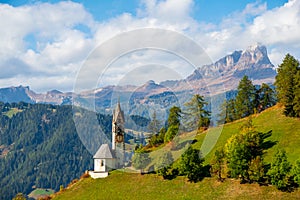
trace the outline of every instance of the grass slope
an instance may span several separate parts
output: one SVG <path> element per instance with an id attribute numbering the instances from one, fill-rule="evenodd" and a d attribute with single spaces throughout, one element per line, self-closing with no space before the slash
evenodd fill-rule
<path id="1" fill-rule="evenodd" d="M 195 199 L 199 200 L 204 199 L 255 199 L 274 199 L 278 200 L 283 199 L 299 199 L 300 195 L 300 191 L 298 190 L 291 193 L 280 192 L 275 187 L 269 186 L 260 186 L 257 184 L 239 184 L 240 181 L 228 179 L 222 183 L 213 178 L 206 178 L 200 182 L 196 183 L 188 183 L 184 177 L 178 177 L 172 180 L 164 180 L 160 177 L 154 174 L 143 175 L 130 173 L 112 172 L 110 176 L 104 179 L 94 179 L 90 178 L 82 179 L 62 192 L 57 193 L 53 197 L 54 200 L 83 200 L 87 199 L 104 200 L 130 199 L 135 200 L 141 199 L 145 200 L 162 199 L 166 200 L 189 199 Z"/>
<path id="2" fill-rule="evenodd" d="M 213 178 L 206 178 L 202 181 L 197 183 L 188 183 L 184 177 L 178 177 L 173 180 L 164 180 L 156 175 L 152 174 L 144 175 L 114 171 L 108 178 L 94 180 L 90 178 L 82 179 L 64 191 L 54 195 L 54 199 L 124 199 L 203 199 L 300 199 L 300 191 L 299 189 L 291 193 L 287 193 L 279 191 L 273 186 L 260 186 L 256 184 L 239 184 L 238 180 L 227 179 L 222 184 Z M 272 141 L 277 141 L 277 144 L 266 152 L 266 162 L 270 162 L 273 155 L 278 148 L 283 148 L 287 151 L 288 158 L 291 163 L 300 158 L 300 119 L 288 118 L 282 115 L 282 108 L 277 105 L 257 115 L 252 116 L 253 122 L 258 131 L 265 132 L 272 130 L 274 134 L 268 139 Z M 232 135 L 238 133 L 241 126 L 247 119 L 242 119 L 224 126 L 215 146 L 206 157 L 206 162 L 209 163 L 215 149 L 223 146 Z M 200 149 L 206 134 L 214 134 L 222 127 L 212 128 L 208 133 L 197 134 L 195 138 L 191 138 L 194 133 L 187 133 L 180 139 L 181 144 L 187 140 L 196 139 L 197 141 L 193 146 Z M 175 155 L 180 153 L 180 150 L 171 152 Z M 162 148 L 171 148 L 170 145 L 166 145 Z M 151 155 L 157 158 L 157 152 Z"/>
<path id="3" fill-rule="evenodd" d="M 300 119 L 286 117 L 282 114 L 283 108 L 277 105 L 259 114 L 251 116 L 254 125 L 257 131 L 266 132 L 272 130 L 272 136 L 267 139 L 277 143 L 265 153 L 265 162 L 271 162 L 273 156 L 277 149 L 285 149 L 287 153 L 288 159 L 293 164 L 295 160 L 300 159 Z M 206 160 L 208 163 L 211 159 L 216 149 L 221 147 L 225 145 L 226 141 L 233 135 L 239 133 L 239 129 L 245 122 L 248 119 L 246 118 L 224 125 L 222 132 L 216 144 L 210 153 L 206 156 Z M 198 142 L 194 144 L 194 148 L 200 148 L 206 134 L 202 134 L 195 136 Z M 215 134 L 213 133 L 222 127 L 217 127 L 210 130 L 208 134 Z"/>

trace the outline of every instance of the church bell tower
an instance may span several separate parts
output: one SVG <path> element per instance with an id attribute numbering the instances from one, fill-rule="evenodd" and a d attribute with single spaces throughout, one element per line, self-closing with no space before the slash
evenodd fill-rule
<path id="1" fill-rule="evenodd" d="M 117 105 L 113 112 L 112 129 L 112 150 L 114 151 L 116 159 L 117 159 L 117 167 L 121 165 L 124 165 L 125 153 L 125 123 L 124 112 L 121 110 L 120 101 L 118 101 Z"/>

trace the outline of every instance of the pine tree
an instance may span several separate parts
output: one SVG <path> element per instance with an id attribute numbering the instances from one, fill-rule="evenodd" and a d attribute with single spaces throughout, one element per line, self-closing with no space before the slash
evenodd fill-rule
<path id="1" fill-rule="evenodd" d="M 186 175 L 190 182 L 196 182 L 200 180 L 204 177 L 204 169 L 203 164 L 204 160 L 201 156 L 200 150 L 194 149 L 190 146 L 182 155 L 180 161 L 179 170 L 182 175 Z"/>
<path id="2" fill-rule="evenodd" d="M 161 125 L 159 120 L 157 120 L 156 112 L 154 111 L 152 115 L 152 120 L 150 122 L 148 126 L 148 129 L 152 132 L 150 133 L 158 134 L 158 133 L 160 129 Z"/>
<path id="3" fill-rule="evenodd" d="M 296 160 L 296 161 L 292 169 L 293 182 L 294 181 L 299 187 L 300 185 L 300 160 Z"/>
<path id="4" fill-rule="evenodd" d="M 275 91 L 267 84 L 263 83 L 258 91 L 258 103 L 259 103 L 258 107 L 258 111 L 261 111 L 266 109 L 276 104 Z"/>
<path id="5" fill-rule="evenodd" d="M 181 109 L 178 107 L 174 106 L 170 109 L 170 113 L 168 119 L 168 129 L 166 133 L 164 138 L 164 142 L 168 142 L 170 141 L 178 134 L 179 130 L 181 115 Z"/>
<path id="6" fill-rule="evenodd" d="M 238 86 L 238 92 L 235 103 L 237 116 L 238 118 L 242 118 L 250 115 L 254 113 L 254 111 L 256 103 L 256 90 L 250 79 L 246 76 L 244 76 L 241 80 Z"/>
<path id="7" fill-rule="evenodd" d="M 198 128 L 196 129 L 198 129 L 202 127 L 206 128 L 209 126 L 210 122 L 210 112 L 204 108 L 209 104 L 204 100 L 204 97 L 198 94 L 195 94 L 191 99 L 189 102 L 187 102 L 184 104 L 186 108 L 186 117 L 187 121 L 186 125 L 192 129 Z"/>
<path id="8" fill-rule="evenodd" d="M 281 190 L 286 190 L 289 186 L 289 174 L 291 169 L 291 165 L 287 160 L 286 152 L 283 150 L 278 150 L 275 154 L 273 158 L 273 162 L 271 163 L 271 167 L 269 170 L 267 174 L 270 178 L 271 183 Z"/>
<path id="9" fill-rule="evenodd" d="M 143 173 L 144 168 L 148 166 L 148 165 L 151 161 L 151 159 L 149 155 L 146 151 L 143 150 L 143 148 L 138 148 L 137 151 L 136 149 L 133 157 L 132 160 L 133 167 L 140 170 L 141 174 Z"/>
<path id="10" fill-rule="evenodd" d="M 230 100 L 225 100 L 223 104 L 221 106 L 220 110 L 221 110 L 219 115 L 219 119 L 218 123 L 221 124 L 228 123 L 233 121 L 236 120 L 235 102 L 235 100 L 233 99 L 228 99 Z"/>
<path id="11" fill-rule="evenodd" d="M 295 82 L 294 91 L 294 95 L 295 95 L 293 104 L 295 105 L 293 107 L 295 114 L 296 117 L 300 117 L 300 68 L 297 72 L 297 73 L 294 78 L 294 84 Z"/>
<path id="12" fill-rule="evenodd" d="M 166 151 L 168 152 L 162 154 L 158 159 L 157 163 L 155 165 L 155 170 L 159 175 L 163 176 L 164 179 L 169 178 L 167 177 L 171 174 L 170 173 L 171 166 L 174 161 L 172 154 L 170 151 Z"/>
<path id="13" fill-rule="evenodd" d="M 281 102 L 285 107 L 284 113 L 286 116 L 295 117 L 296 113 L 294 109 L 295 101 L 295 87 L 296 83 L 294 82 L 298 80 L 297 70 L 298 72 L 299 70 L 299 63 L 294 57 L 289 54 L 287 54 L 284 59 L 282 63 L 282 64 L 279 65 L 278 69 L 278 73 L 275 79 L 275 84 L 278 96 L 279 102 Z M 297 76 L 295 79 L 295 75 Z M 299 96 L 296 97 L 299 98 Z"/>
<path id="14" fill-rule="evenodd" d="M 211 173 L 215 175 L 217 175 L 219 181 L 221 181 L 223 180 L 222 175 L 224 171 L 225 163 L 225 155 L 223 149 L 219 150 L 216 150 L 213 158 L 211 164 Z"/>

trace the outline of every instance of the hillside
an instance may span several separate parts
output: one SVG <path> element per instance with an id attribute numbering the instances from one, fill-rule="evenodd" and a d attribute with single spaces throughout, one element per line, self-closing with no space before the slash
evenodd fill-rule
<path id="1" fill-rule="evenodd" d="M 92 168 L 92 156 L 82 143 L 77 133 L 73 119 L 72 106 L 59 106 L 43 104 L 29 104 L 25 103 L 11 104 L 5 104 L 0 102 L 0 189 L 0 199 L 10 199 L 18 193 L 28 194 L 36 188 L 44 188 L 53 189 L 57 191 L 61 185 L 66 186 L 70 181 L 79 176 L 86 170 Z M 98 115 L 101 119 L 100 123 L 106 132 L 111 131 L 111 116 L 106 116 Z"/>
<path id="2" fill-rule="evenodd" d="M 287 117 L 283 115 L 283 107 L 277 105 L 273 107 L 266 110 L 261 113 L 256 115 L 252 115 L 253 123 L 257 130 L 261 132 L 266 132 L 272 130 L 272 136 L 267 139 L 276 143 L 272 148 L 268 150 L 265 156 L 266 161 L 270 162 L 273 155 L 278 148 L 285 148 L 288 158 L 290 162 L 294 162 L 295 160 L 300 158 L 300 119 Z M 242 124 L 248 119 L 246 118 L 228 124 L 224 124 L 222 132 L 215 147 L 207 156 L 206 160 L 210 160 L 215 149 L 224 145 L 230 136 L 239 132 L 239 128 L 243 125 Z M 196 139 L 199 141 L 194 145 L 199 149 L 206 134 L 197 135 Z M 223 127 L 218 127 L 211 130 L 209 134 L 213 134 L 214 132 Z"/>
<path id="3" fill-rule="evenodd" d="M 298 190 L 291 193 L 286 193 L 278 191 L 275 187 L 267 186 L 260 186 L 257 184 L 239 184 L 240 181 L 228 179 L 222 183 L 212 178 L 206 178 L 200 182 L 196 183 L 188 183 L 185 178 L 181 177 L 171 180 L 164 180 L 160 177 L 154 174 L 144 175 L 119 172 L 113 172 L 107 179 L 94 179 L 90 178 L 82 179 L 64 191 L 54 195 L 53 200 L 64 200 L 105 199 L 115 200 L 120 199 L 130 199 L 135 200 L 140 199 L 147 200 L 160 199 L 169 200 L 184 199 L 188 200 L 215 199 L 276 199 L 299 199 L 300 191 Z"/>
<path id="4" fill-rule="evenodd" d="M 228 179 L 223 183 L 218 182 L 213 178 L 207 178 L 197 183 L 190 183 L 183 177 L 178 177 L 172 180 L 162 180 L 162 178 L 154 174 L 143 175 L 114 171 L 108 178 L 104 179 L 93 180 L 90 178 L 82 179 L 64 191 L 56 194 L 54 198 L 58 200 L 63 199 L 299 199 L 300 193 L 299 189 L 291 193 L 282 192 L 271 186 L 260 186 L 257 184 L 241 184 L 236 180 Z M 272 135 L 269 140 L 277 143 L 269 149 L 266 155 L 266 162 L 270 162 L 274 153 L 277 148 L 283 148 L 287 151 L 288 158 L 291 163 L 300 158 L 300 131 L 300 119 L 288 118 L 282 115 L 282 108 L 277 105 L 259 114 L 252 116 L 254 125 L 258 130 L 264 132 L 272 130 Z M 232 135 L 238 132 L 240 126 L 244 123 L 246 119 L 242 119 L 225 125 L 221 135 L 215 147 L 206 157 L 206 163 L 210 163 L 209 162 L 215 149 L 224 145 L 227 139 Z M 199 149 L 207 133 L 196 135 L 197 142 L 193 145 Z M 193 133 L 187 133 L 182 139 L 183 143 Z M 217 127 L 212 129 L 208 134 L 212 134 L 221 127 Z M 174 154 L 179 153 L 173 151 Z M 168 145 L 164 148 L 169 148 Z"/>

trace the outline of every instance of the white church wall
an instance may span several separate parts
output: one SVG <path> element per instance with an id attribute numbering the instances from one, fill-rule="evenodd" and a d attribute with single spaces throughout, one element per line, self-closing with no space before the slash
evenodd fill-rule
<path id="1" fill-rule="evenodd" d="M 106 160 L 104 159 L 94 159 L 94 171 L 97 172 L 105 172 L 106 170 Z"/>

